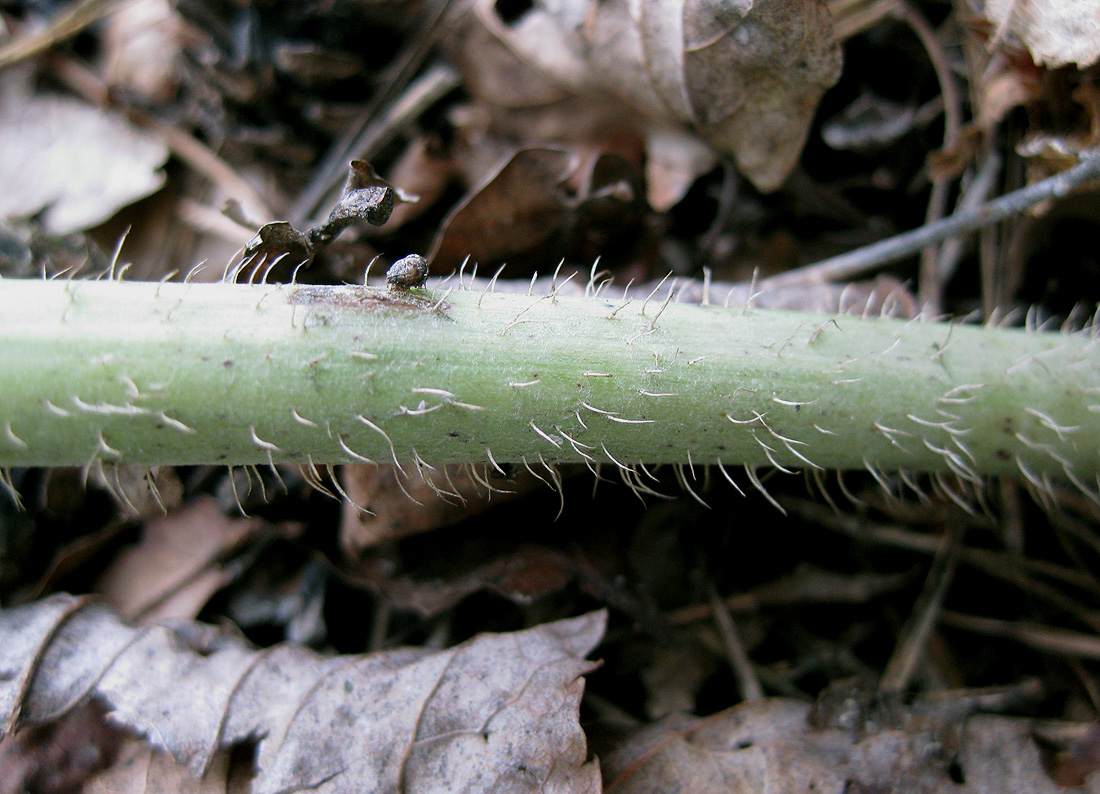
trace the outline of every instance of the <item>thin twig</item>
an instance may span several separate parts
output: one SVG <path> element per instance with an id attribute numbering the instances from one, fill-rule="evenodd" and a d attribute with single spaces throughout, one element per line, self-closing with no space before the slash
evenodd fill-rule
<path id="1" fill-rule="evenodd" d="M 924 587 L 914 607 L 912 616 L 903 631 L 895 650 L 886 667 L 879 685 L 883 692 L 904 692 L 908 687 L 939 616 L 946 593 L 953 579 L 958 560 L 961 530 L 950 530 L 944 534 Z"/>
<path id="2" fill-rule="evenodd" d="M 1044 560 L 1002 553 L 980 548 L 963 547 L 958 550 L 959 560 L 980 570 L 994 578 L 1009 582 L 1035 597 L 1053 605 L 1100 633 L 1100 617 L 1080 604 L 1080 600 L 1065 594 L 1062 589 L 1035 579 L 1033 575 L 1044 576 L 1056 580 L 1059 585 L 1071 585 L 1092 592 L 1095 582 L 1088 574 Z M 838 531 L 865 542 L 874 542 L 922 553 L 936 553 L 940 547 L 938 539 L 921 533 L 908 531 L 897 527 L 875 524 L 835 514 L 827 508 L 812 502 L 788 497 L 784 501 L 785 507 L 796 515 L 814 520 L 822 527 Z"/>
<path id="3" fill-rule="evenodd" d="M 978 167 L 977 171 L 964 191 L 956 210 L 960 212 L 974 211 L 992 193 L 1001 169 L 1002 159 L 995 147 L 990 146 Z M 947 283 L 955 274 L 959 260 L 963 252 L 963 240 L 957 237 L 946 241 L 940 249 L 937 264 L 938 277 L 941 283 Z"/>
<path id="4" fill-rule="evenodd" d="M 940 617 L 942 624 L 986 635 L 1009 638 L 1046 652 L 1093 660 L 1100 660 L 1100 640 L 1094 635 L 1022 622 L 1017 622 L 976 616 L 944 610 Z"/>
<path id="5" fill-rule="evenodd" d="M 7 42 L 0 48 L 0 68 L 37 55 L 76 35 L 86 28 L 121 8 L 128 0 L 82 0 L 61 13 L 43 29 Z"/>
<path id="6" fill-rule="evenodd" d="M 707 589 L 712 612 L 724 645 L 729 662 L 736 678 L 743 700 L 750 701 L 763 699 L 764 692 L 743 644 L 736 626 L 728 608 L 719 595 L 713 584 L 708 582 Z"/>
<path id="7" fill-rule="evenodd" d="M 751 613 L 767 607 L 809 604 L 866 604 L 882 594 L 895 591 L 906 585 L 912 577 L 907 573 L 893 573 L 887 574 L 867 573 L 848 575 L 810 567 L 801 567 L 791 574 L 761 585 L 748 592 L 733 593 L 722 600 L 725 606 L 733 615 Z M 669 625 L 678 626 L 706 620 L 714 613 L 711 604 L 698 603 L 665 613 L 665 619 Z"/>
<path id="8" fill-rule="evenodd" d="M 920 41 L 925 50 L 936 76 L 943 100 L 944 116 L 943 150 L 949 150 L 957 145 L 962 124 L 961 100 L 946 55 L 936 33 L 921 13 L 908 2 L 902 2 L 895 12 L 910 28 Z M 924 311 L 933 316 L 939 315 L 942 289 L 937 265 L 938 253 L 936 246 L 927 246 L 921 252 L 919 287 L 919 298 Z M 941 219 L 946 211 L 951 179 L 941 177 L 932 179 L 932 187 L 925 218 L 925 226 Z"/>
<path id="9" fill-rule="evenodd" d="M 326 156 L 316 175 L 291 207 L 288 213 L 292 223 L 297 226 L 309 221 L 320 206 L 324 206 L 326 197 L 339 190 L 341 180 L 346 172 L 347 161 L 354 158 L 369 160 L 402 129 L 437 101 L 461 84 L 461 78 L 455 69 L 445 64 L 437 64 L 411 83 L 378 120 L 364 125 L 359 134 L 347 142 L 338 142 Z"/>
<path id="10" fill-rule="evenodd" d="M 926 246 L 992 225 L 1045 201 L 1062 197 L 1081 184 L 1100 177 L 1100 149 L 1083 152 L 1078 164 L 1056 175 L 1035 184 L 1004 195 L 970 210 L 961 210 L 942 220 L 850 252 L 764 280 L 761 284 L 770 288 L 800 284 L 811 284 L 848 279 L 913 255 Z"/>

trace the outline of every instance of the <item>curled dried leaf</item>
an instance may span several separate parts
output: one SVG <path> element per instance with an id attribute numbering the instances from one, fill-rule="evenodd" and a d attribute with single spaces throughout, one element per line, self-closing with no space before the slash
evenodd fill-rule
<path id="1" fill-rule="evenodd" d="M 398 202 L 416 202 L 418 198 L 392 186 L 379 176 L 367 161 L 353 159 L 343 194 L 324 224 L 309 229 L 305 232 L 297 231 L 288 221 L 275 221 L 262 226 L 255 237 L 245 246 L 244 253 L 247 258 L 261 257 L 261 261 L 285 257 L 294 263 L 311 263 L 318 250 L 329 243 L 356 221 L 362 220 L 379 227 L 387 221 Z"/>
<path id="2" fill-rule="evenodd" d="M 255 237 L 246 244 L 244 251 L 246 257 L 261 257 L 265 259 L 273 259 L 282 255 L 295 262 L 312 262 L 315 254 L 315 249 L 310 236 L 294 229 L 288 221 L 277 221 L 261 225 Z"/>

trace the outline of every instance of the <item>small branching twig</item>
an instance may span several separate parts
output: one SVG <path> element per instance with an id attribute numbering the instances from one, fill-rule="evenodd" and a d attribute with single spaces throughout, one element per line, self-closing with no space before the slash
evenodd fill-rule
<path id="1" fill-rule="evenodd" d="M 761 283 L 773 288 L 787 285 L 847 280 L 917 253 L 924 247 L 995 224 L 1045 201 L 1064 196 L 1076 187 L 1100 177 L 1100 152 L 1091 151 L 1082 156 L 1081 162 L 1065 171 L 1032 185 L 1004 195 L 976 207 L 963 209 L 944 219 L 862 248 L 766 279 Z"/>

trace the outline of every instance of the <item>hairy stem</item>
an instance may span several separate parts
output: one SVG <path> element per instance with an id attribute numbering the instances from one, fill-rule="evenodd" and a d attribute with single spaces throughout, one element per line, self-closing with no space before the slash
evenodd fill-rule
<path id="1" fill-rule="evenodd" d="M 1021 472 L 1039 485 L 1051 476 L 1091 487 L 1100 471 L 1100 362 L 1094 337 L 929 323 L 681 305 L 653 299 L 579 298 L 346 287 L 3 281 L 0 300 L 0 466 L 305 462 L 580 462 L 626 467 L 636 463 L 731 464 L 954 471 L 962 477 Z"/>

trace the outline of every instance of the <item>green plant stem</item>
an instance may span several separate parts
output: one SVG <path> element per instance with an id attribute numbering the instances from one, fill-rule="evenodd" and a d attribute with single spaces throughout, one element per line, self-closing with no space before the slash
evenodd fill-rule
<path id="1" fill-rule="evenodd" d="M 1053 476 L 1091 488 L 1100 470 L 1100 343 L 1086 332 L 1070 335 L 968 326 L 667 304 L 662 293 L 647 301 L 455 292 L 446 295 L 370 288 L 8 280 L 0 283 L 0 466 L 214 464 L 393 462 L 602 463 L 605 468 L 647 463 L 777 465 L 791 467 L 949 470 L 968 478 L 1000 473 L 1021 473 L 1038 484 Z"/>

